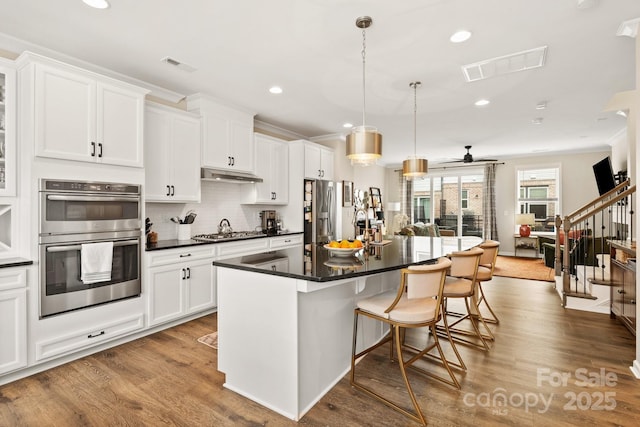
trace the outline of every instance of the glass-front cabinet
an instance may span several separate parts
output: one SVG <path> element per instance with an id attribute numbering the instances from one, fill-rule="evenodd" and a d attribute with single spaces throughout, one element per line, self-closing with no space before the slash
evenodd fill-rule
<path id="1" fill-rule="evenodd" d="M 15 172 L 15 122 L 15 71 L 11 61 L 0 58 L 0 196 L 15 196 L 16 185 Z"/>

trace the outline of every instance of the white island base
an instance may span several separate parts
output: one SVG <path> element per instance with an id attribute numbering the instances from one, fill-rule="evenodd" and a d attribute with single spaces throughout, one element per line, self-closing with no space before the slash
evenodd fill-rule
<path id="1" fill-rule="evenodd" d="M 350 369 L 354 309 L 357 300 L 398 287 L 399 274 L 398 270 L 348 279 L 323 282 L 309 281 L 223 267 L 217 267 L 218 299 L 218 369 L 226 375 L 224 386 L 296 422 L 319 401 Z M 362 322 L 358 328 L 358 347 L 378 341 L 386 332 L 380 322 L 360 316 Z"/>

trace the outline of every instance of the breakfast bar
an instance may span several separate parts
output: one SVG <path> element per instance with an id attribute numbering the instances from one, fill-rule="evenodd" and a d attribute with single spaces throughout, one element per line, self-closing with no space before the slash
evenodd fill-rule
<path id="1" fill-rule="evenodd" d="M 309 245 L 213 262 L 217 269 L 218 299 L 218 369 L 225 374 L 225 387 L 238 393 L 293 420 L 298 420 L 349 371 L 352 340 L 353 310 L 357 301 L 398 286 L 399 269 L 412 265 L 429 263 L 451 252 L 468 249 L 479 244 L 482 239 L 475 237 L 419 237 L 395 236 L 382 244 L 347 254 L 331 251 L 323 245 Z M 364 345 L 379 341 L 386 333 L 381 324 L 362 318 L 358 328 L 358 343 Z"/>

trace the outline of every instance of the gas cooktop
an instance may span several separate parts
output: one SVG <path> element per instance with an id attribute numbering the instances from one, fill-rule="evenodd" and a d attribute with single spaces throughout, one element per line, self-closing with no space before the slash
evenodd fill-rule
<path id="1" fill-rule="evenodd" d="M 208 242 L 226 240 L 239 239 L 256 237 L 261 236 L 266 236 L 266 234 L 261 231 L 236 231 L 238 232 L 225 233 L 199 234 L 192 237 L 193 240 L 200 241 Z"/>

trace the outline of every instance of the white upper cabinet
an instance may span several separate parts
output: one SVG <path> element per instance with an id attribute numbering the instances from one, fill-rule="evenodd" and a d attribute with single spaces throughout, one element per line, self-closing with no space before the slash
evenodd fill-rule
<path id="1" fill-rule="evenodd" d="M 255 138 L 256 168 L 255 172 L 257 176 L 263 179 L 263 182 L 254 184 L 255 188 L 250 192 L 250 196 L 246 203 L 267 204 L 287 204 L 289 200 L 289 182 L 289 161 L 288 142 L 262 134 L 256 133 Z"/>
<path id="2" fill-rule="evenodd" d="M 158 105 L 147 105 L 145 112 L 145 197 L 146 201 L 165 202 L 200 202 L 200 197 L 200 118 L 190 113 Z"/>
<path id="3" fill-rule="evenodd" d="M 187 98 L 187 110 L 199 113 L 202 119 L 203 139 L 202 137 L 201 163 L 202 167 L 249 173 L 255 173 L 253 126 L 253 118 L 254 114 L 240 109 L 227 106 L 213 99 L 201 94 L 197 94 Z"/>
<path id="4" fill-rule="evenodd" d="M 16 88 L 15 71 L 11 62 L 0 58 L 0 196 L 15 196 L 16 192 L 16 145 L 15 141 L 16 129 Z M 0 210 L 0 220 L 2 216 L 2 212 Z"/>
<path id="5" fill-rule="evenodd" d="M 334 175 L 333 166 L 333 157 L 334 153 L 332 149 L 325 147 L 321 145 L 309 142 L 305 142 L 304 149 L 305 178 L 313 179 L 332 180 Z"/>
<path id="6" fill-rule="evenodd" d="M 25 53 L 19 59 L 21 77 L 28 81 L 28 102 L 33 103 L 33 134 L 36 156 L 123 166 L 143 167 L 144 96 L 149 91 L 129 84 L 34 54 Z"/>

